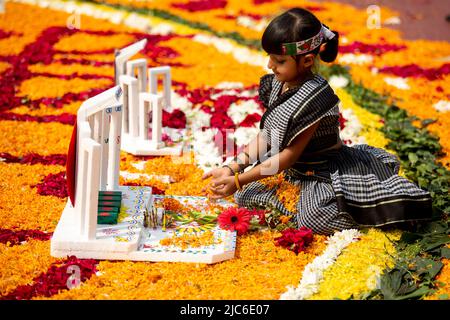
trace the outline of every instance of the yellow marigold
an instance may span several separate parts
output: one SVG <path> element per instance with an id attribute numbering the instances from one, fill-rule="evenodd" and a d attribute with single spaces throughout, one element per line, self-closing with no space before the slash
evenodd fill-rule
<path id="1" fill-rule="evenodd" d="M 119 178 L 119 185 L 133 185 L 146 186 L 155 187 L 163 191 L 167 189 L 168 185 L 168 184 L 154 178 L 148 179 L 144 178 L 134 179 L 126 179 L 121 176 Z"/>
<path id="2" fill-rule="evenodd" d="M 325 236 L 314 236 L 314 241 L 306 250 L 298 255 L 281 247 L 275 246 L 274 239 L 280 233 L 269 231 L 260 231 L 245 234 L 237 239 L 237 246 L 236 255 L 234 259 L 211 265 L 191 263 L 167 263 L 119 262 L 101 261 L 97 267 L 100 275 L 94 276 L 77 288 L 65 291 L 50 298 L 53 299 L 209 299 L 277 299 L 286 289 L 288 285 L 297 285 L 301 277 L 304 267 L 323 251 L 325 247 Z"/>
<path id="3" fill-rule="evenodd" d="M 99 75 L 104 76 L 114 76 L 114 68 L 111 66 L 98 66 L 88 65 L 73 63 L 68 65 L 56 62 L 49 64 L 44 64 L 40 63 L 28 66 L 29 71 L 36 73 L 48 73 L 60 75 L 71 75 L 75 73 L 80 75 L 87 74 Z"/>
<path id="4" fill-rule="evenodd" d="M 445 41 L 434 41 L 417 39 L 419 40 L 407 40 L 396 42 L 397 43 L 406 45 L 406 49 L 388 52 L 378 56 L 374 56 L 374 60 L 373 65 L 378 68 L 381 68 L 389 66 L 403 66 L 412 64 L 416 64 L 423 68 L 439 68 L 444 62 L 442 58 L 450 55 L 450 44 Z"/>
<path id="5" fill-rule="evenodd" d="M 259 180 L 259 182 L 265 186 L 270 189 L 272 189 L 280 185 L 284 180 L 284 172 Z"/>
<path id="6" fill-rule="evenodd" d="M 33 122 L 11 121 L 0 121 L 0 148 L 1 152 L 9 153 L 16 156 L 20 156 L 29 153 L 36 153 L 41 155 L 60 154 L 66 154 L 73 129 L 73 126 L 56 123 L 43 123 Z"/>
<path id="7" fill-rule="evenodd" d="M 73 14 L 64 12 L 57 10 L 52 10 L 32 5 L 8 2 L 0 22 L 0 29 L 6 32 L 12 31 L 16 34 L 0 40 L 0 55 L 11 56 L 20 54 L 26 46 L 35 41 L 40 34 L 46 29 L 53 26 L 67 27 L 68 18 Z M 81 27 L 86 30 L 102 31 L 109 30 L 121 32 L 132 31 L 134 30 L 121 25 L 115 24 L 106 20 L 102 20 L 83 15 L 80 18 Z M 69 50 L 73 50 L 74 45 L 83 45 L 85 41 L 71 42 Z M 103 44 L 110 43 L 110 36 L 103 38 Z M 20 30 L 20 35 L 17 35 L 17 30 Z"/>
<path id="8" fill-rule="evenodd" d="M 70 51 L 74 50 L 87 52 L 91 51 L 111 49 L 121 48 L 130 44 L 135 40 L 133 36 L 125 34 L 105 35 L 97 35 L 81 33 L 76 33 L 69 36 L 64 37 L 54 45 L 54 49 L 62 51 Z"/>
<path id="9" fill-rule="evenodd" d="M 172 77 L 177 80 L 188 83 L 189 87 L 200 87 L 206 84 L 210 86 L 215 86 L 222 82 L 241 82 L 245 86 L 252 85 L 258 82 L 259 78 L 264 72 L 261 67 L 238 63 L 232 55 L 219 52 L 214 46 L 202 44 L 191 39 L 175 38 L 167 41 L 160 42 L 161 45 L 167 46 L 175 48 L 180 54 L 180 56 L 171 61 L 183 63 L 185 67 L 172 69 Z M 202 52 L 201 56 L 197 52 Z M 197 77 L 192 77 L 193 73 Z"/>
<path id="10" fill-rule="evenodd" d="M 311 1 L 285 0 L 275 1 L 259 4 L 255 6 L 252 0 L 229 0 L 224 8 L 218 8 L 206 11 L 195 12 L 193 13 L 173 5 L 188 2 L 175 0 L 167 1 L 138 2 L 130 0 L 107 0 L 108 3 L 115 4 L 124 4 L 136 8 L 147 8 L 167 11 L 194 23 L 198 23 L 207 24 L 207 26 L 217 32 L 224 32 L 237 33 L 247 39 L 252 39 L 256 40 L 260 39 L 265 26 L 270 20 L 290 7 L 315 7 L 319 6 L 324 9 L 313 12 L 322 21 L 330 25 L 333 29 L 346 34 L 349 41 L 360 41 L 361 38 L 370 43 L 378 43 L 382 37 L 395 41 L 400 39 L 400 32 L 397 30 L 389 29 L 384 26 L 378 29 L 371 28 L 367 28 L 367 14 L 366 10 L 356 8 L 352 6 L 340 3 L 324 2 L 319 5 L 311 4 Z M 266 16 L 265 21 L 260 22 L 261 26 L 257 26 L 258 22 L 250 20 L 246 23 L 240 19 L 228 19 L 224 17 L 230 14 L 237 16 L 245 15 L 246 13 L 257 14 Z M 380 7 L 380 13 L 383 19 L 398 15 L 393 11 L 384 7 Z M 338 16 L 335 12 L 339 12 Z"/>
<path id="11" fill-rule="evenodd" d="M 6 62 L 0 62 L 0 73 L 4 72 L 7 69 L 11 67 L 12 66 L 8 63 Z"/>
<path id="12" fill-rule="evenodd" d="M 133 155 L 123 151 L 121 151 L 120 156 L 120 170 L 135 173 L 145 173 L 144 170 L 141 170 L 135 167 L 134 163 L 135 164 L 140 161 L 144 161 L 143 160 L 139 160 L 139 157 Z"/>
<path id="13" fill-rule="evenodd" d="M 342 299 L 346 299 L 352 296 L 357 299 L 358 296 L 375 288 L 378 277 L 386 266 L 392 266 L 393 262 L 392 255 L 396 253 L 392 241 L 398 240 L 401 235 L 401 231 L 396 231 L 384 232 L 377 229 L 371 228 L 363 235 L 359 241 L 352 243 L 344 249 L 340 256 L 336 259 L 335 263 L 325 270 L 323 280 L 320 286 L 317 294 L 313 295 L 310 299 L 315 300 L 324 300 L 337 298 Z"/>
<path id="14" fill-rule="evenodd" d="M 54 60 L 66 59 L 83 60 L 93 61 L 104 62 L 114 62 L 114 55 L 110 54 L 111 53 L 103 54 L 97 54 L 77 53 L 79 54 L 71 53 L 58 53 L 54 55 Z M 104 67 L 107 68 L 111 68 L 109 67 Z"/>
<path id="15" fill-rule="evenodd" d="M 171 198 L 164 198 L 162 202 L 162 206 L 167 210 L 177 212 L 182 212 L 184 209 L 184 205 L 179 202 L 178 200 Z"/>
<path id="16" fill-rule="evenodd" d="M 280 216 L 280 219 L 281 223 L 285 224 L 289 222 L 289 220 L 293 217 L 291 216 L 287 216 L 284 215 Z"/>
<path id="17" fill-rule="evenodd" d="M 300 187 L 289 182 L 285 180 L 284 180 L 277 190 L 276 194 L 281 203 L 284 205 L 287 210 L 294 213 L 297 211 L 297 207 L 300 196 Z"/>
<path id="18" fill-rule="evenodd" d="M 205 196 L 204 192 L 202 191 L 204 187 L 208 186 L 209 180 L 202 180 L 203 171 L 195 166 L 195 171 L 190 171 L 189 167 L 186 168 L 186 172 L 192 172 L 192 174 L 183 180 L 175 182 L 170 184 L 166 190 L 165 193 L 169 195 L 182 195 L 201 196 Z"/>
<path id="19" fill-rule="evenodd" d="M 265 186 L 270 189 L 276 188 L 276 194 L 279 200 L 285 207 L 288 211 L 293 212 L 297 212 L 297 206 L 300 196 L 300 187 L 291 183 L 285 179 L 284 171 L 282 173 L 259 180 L 259 182 Z"/>
<path id="20" fill-rule="evenodd" d="M 4 296 L 13 291 L 17 286 L 31 284 L 34 278 L 47 271 L 51 264 L 60 260 L 50 256 L 50 241 L 29 240 L 25 243 L 20 245 L 8 246 L 4 244 L 0 244 L 0 296 Z"/>
<path id="21" fill-rule="evenodd" d="M 177 163 L 177 157 L 163 156 L 161 157 L 156 157 L 146 161 L 144 169 L 144 173 L 148 173 L 160 175 L 168 175 L 172 177 L 176 182 L 187 179 L 191 173 L 189 171 L 191 168 L 193 172 L 200 171 L 202 170 L 189 162 L 181 160 Z"/>
<path id="22" fill-rule="evenodd" d="M 75 115 L 82 103 L 82 101 L 75 101 L 70 103 L 66 104 L 61 108 L 56 108 L 42 104 L 37 108 L 25 106 L 20 106 L 12 109 L 11 112 L 15 112 L 13 113 L 35 116 L 58 115 L 65 113 L 73 114 Z"/>
<path id="23" fill-rule="evenodd" d="M 20 35 L 14 35 L 0 40 L 0 55 L 12 55 L 12 56 L 20 54 L 27 45 L 35 41 L 38 36 L 46 29 L 56 25 L 65 26 L 68 15 L 59 11 L 54 11 L 46 9 L 40 8 L 36 6 L 8 2 L 0 20 L 0 29 L 6 32 L 13 32 L 17 34 L 17 30 L 20 30 Z M 44 19 L 41 17 L 47 17 Z"/>
<path id="24" fill-rule="evenodd" d="M 174 246 L 179 247 L 184 250 L 189 247 L 196 248 L 202 246 L 207 246 L 215 244 L 220 244 L 222 240 L 218 239 L 214 239 L 214 233 L 211 231 L 206 231 L 200 234 L 196 234 L 198 233 L 193 234 L 183 233 L 182 235 L 169 237 L 164 239 L 160 240 L 160 244 L 164 246 Z"/>
<path id="25" fill-rule="evenodd" d="M 18 94 L 22 96 L 27 96 L 32 99 L 51 98 L 60 97 L 67 93 L 78 93 L 96 88 L 106 88 L 111 84 L 111 80 L 107 79 L 90 79 L 86 80 L 77 78 L 66 80 L 57 78 L 53 78 L 41 76 L 37 76 L 32 78 L 28 79 L 21 83 Z"/>
<path id="26" fill-rule="evenodd" d="M 41 182 L 44 177 L 52 173 L 55 174 L 64 170 L 62 166 L 40 165 L 41 164 L 32 165 L 5 163 L 0 162 L 0 225 L 5 229 L 16 227 L 23 229 L 38 229 L 46 231 L 53 231 L 62 212 L 66 203 L 66 199 L 62 199 L 54 196 L 42 196 L 38 194 L 33 186 Z"/>
<path id="27" fill-rule="evenodd" d="M 379 73 L 377 74 L 372 73 L 366 66 L 352 66 L 351 71 L 352 77 L 356 83 L 360 83 L 364 86 L 380 94 L 390 96 L 390 103 L 394 102 L 401 108 L 405 110 L 410 114 L 416 116 L 421 119 L 435 119 L 438 121 L 428 126 L 429 130 L 440 138 L 440 143 L 446 156 L 440 159 L 444 165 L 450 168 L 450 139 L 447 138 L 450 136 L 450 119 L 445 113 L 439 112 L 432 105 L 442 100 L 446 101 L 450 91 L 449 87 L 445 84 L 450 80 L 450 75 L 445 75 L 443 79 L 431 81 L 427 79 L 417 78 L 407 78 L 406 81 L 411 89 L 405 90 L 387 84 L 384 79 L 389 75 Z"/>

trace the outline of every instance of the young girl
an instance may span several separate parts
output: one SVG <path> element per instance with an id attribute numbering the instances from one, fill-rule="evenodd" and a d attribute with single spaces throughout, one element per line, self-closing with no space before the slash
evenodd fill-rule
<path id="1" fill-rule="evenodd" d="M 311 71 L 316 57 L 326 62 L 335 61 L 338 51 L 338 33 L 330 30 L 306 9 L 294 8 L 275 18 L 267 27 L 262 38 L 262 47 L 270 56 L 268 67 L 274 72 L 263 76 L 260 80 L 259 97 L 266 109 L 260 123 L 260 132 L 230 164 L 206 173 L 202 179 L 213 177 L 209 186 L 213 194 L 212 199 L 222 198 L 234 194 L 238 205 L 250 208 L 273 205 L 285 215 L 295 215 L 298 227 L 304 226 L 319 234 L 329 234 L 345 229 L 352 228 L 389 225 L 395 223 L 427 219 L 431 218 L 431 199 L 429 194 L 398 174 L 400 164 L 397 158 L 384 150 L 364 144 L 351 147 L 342 144 L 339 135 L 339 100 L 325 79 Z M 289 212 L 276 196 L 276 188 L 269 188 L 257 181 L 282 172 L 286 180 L 300 186 L 300 194 L 296 212 Z M 251 170 L 243 170 L 253 163 Z"/>

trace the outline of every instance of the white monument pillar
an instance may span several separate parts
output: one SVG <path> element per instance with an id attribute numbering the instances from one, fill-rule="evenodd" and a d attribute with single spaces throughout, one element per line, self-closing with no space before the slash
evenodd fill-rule
<path id="1" fill-rule="evenodd" d="M 122 126 L 123 132 L 130 134 L 131 137 L 138 137 L 139 132 L 138 123 L 138 80 L 132 76 L 126 75 L 122 75 L 120 78 L 120 82 L 122 89 L 123 93 L 122 98 L 123 96 Z"/>
<path id="2" fill-rule="evenodd" d="M 158 149 L 164 147 L 164 143 L 162 141 L 162 98 L 159 94 L 145 93 L 141 93 L 139 97 L 140 97 L 140 128 L 139 137 L 149 141 L 148 134 L 148 127 L 149 119 L 148 115 L 151 109 L 152 113 L 152 132 L 151 147 L 154 149 Z"/>
<path id="3" fill-rule="evenodd" d="M 158 94 L 158 75 L 163 75 L 163 105 L 168 112 L 172 111 L 171 100 L 171 90 L 172 84 L 170 70 L 170 66 L 164 66 L 160 67 L 149 68 L 149 92 L 154 94 Z"/>
<path id="4" fill-rule="evenodd" d="M 121 114 L 122 108 L 121 104 L 106 108 L 106 113 L 110 114 L 111 119 L 110 123 L 109 140 L 108 168 L 107 173 L 107 191 L 117 190 L 119 185 L 120 144 L 121 134 Z"/>
<path id="5" fill-rule="evenodd" d="M 115 51 L 115 78 L 116 85 L 119 85 L 119 81 L 120 76 L 126 74 L 127 70 L 126 71 L 127 66 L 126 64 L 127 60 L 140 51 L 145 48 L 147 42 L 147 38 L 137 42 L 127 47 Z"/>
<path id="6" fill-rule="evenodd" d="M 80 143 L 80 145 L 76 147 L 78 148 L 76 163 L 76 173 L 75 188 L 76 192 L 75 195 L 74 218 L 74 224 L 77 231 L 80 235 L 85 234 L 85 220 L 86 204 L 86 200 L 89 195 L 86 194 L 87 180 L 88 180 L 86 176 L 87 172 L 87 165 L 85 155 L 81 143 L 85 139 L 90 139 L 91 134 L 91 130 L 88 121 L 83 121 L 78 123 L 77 136 L 77 144 Z"/>
<path id="7" fill-rule="evenodd" d="M 98 197 L 99 189 L 100 172 L 96 166 L 100 163 L 101 149 L 101 145 L 93 140 L 85 138 L 81 142 L 82 147 L 81 150 L 83 154 L 83 162 L 84 172 L 86 173 L 85 177 L 87 180 L 85 191 L 86 196 L 85 203 L 85 210 L 81 213 L 85 216 L 84 221 L 84 230 L 82 237 L 86 240 L 93 240 L 96 238 L 97 218 Z"/>
<path id="8" fill-rule="evenodd" d="M 101 167 L 100 190 L 106 190 L 107 184 L 107 176 L 109 153 L 109 141 L 110 119 L 110 115 L 105 110 L 101 110 L 102 124 L 101 142 L 100 140 L 101 148 Z"/>
<path id="9" fill-rule="evenodd" d="M 126 74 L 133 77 L 137 78 L 139 83 L 138 90 L 140 92 L 145 92 L 147 89 L 147 60 L 143 58 L 141 59 L 137 59 L 129 61 L 126 64 Z M 137 72 L 137 77 L 136 74 L 136 70 Z"/>

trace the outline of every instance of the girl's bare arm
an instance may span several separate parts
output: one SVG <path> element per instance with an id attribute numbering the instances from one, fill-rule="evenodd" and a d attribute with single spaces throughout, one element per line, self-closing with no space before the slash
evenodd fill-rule
<path id="1" fill-rule="evenodd" d="M 246 146 L 244 148 L 242 152 L 236 156 L 239 161 L 231 161 L 230 165 L 233 169 L 236 172 L 247 167 L 263 157 L 263 155 L 267 152 L 268 146 L 267 142 L 264 138 L 260 131 L 257 136 Z M 248 156 L 245 154 L 247 152 Z"/>
<path id="2" fill-rule="evenodd" d="M 268 177 L 268 176 L 277 174 L 290 167 L 295 163 L 302 153 L 320 123 L 316 123 L 316 124 L 307 129 L 296 137 L 291 144 L 284 149 L 279 153 L 262 162 L 250 170 L 239 175 L 239 181 L 242 186 L 251 182 Z"/>

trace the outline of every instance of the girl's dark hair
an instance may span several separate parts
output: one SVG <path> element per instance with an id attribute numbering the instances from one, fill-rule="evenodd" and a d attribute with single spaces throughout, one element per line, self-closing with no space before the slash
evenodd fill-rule
<path id="1" fill-rule="evenodd" d="M 282 44 L 301 41 L 312 37 L 319 33 L 321 29 L 322 23 L 318 20 L 316 16 L 309 11 L 301 8 L 292 8 L 271 21 L 265 30 L 262 37 L 262 47 L 268 54 L 277 54 L 282 55 Z M 336 59 L 338 52 L 339 35 L 337 31 L 332 31 L 335 35 L 332 40 L 323 39 L 322 43 L 326 43 L 324 51 L 320 52 L 320 57 L 322 61 L 331 62 Z M 320 46 L 307 53 L 319 54 Z"/>

